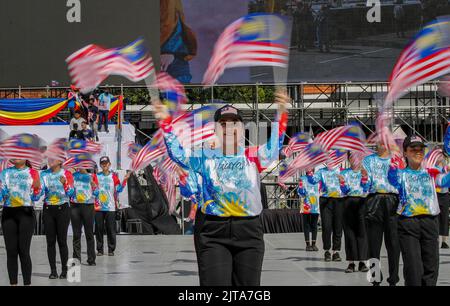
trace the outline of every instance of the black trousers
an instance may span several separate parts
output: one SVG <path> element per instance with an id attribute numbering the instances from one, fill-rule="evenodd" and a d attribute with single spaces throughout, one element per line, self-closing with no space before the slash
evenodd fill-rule
<path id="1" fill-rule="evenodd" d="M 398 224 L 398 229 L 400 241 L 401 252 L 404 264 L 403 271 L 406 286 L 435 286 L 437 282 L 439 269 L 439 233 L 438 218 L 435 216 L 419 216 L 417 217 L 399 217 Z"/>
<path id="2" fill-rule="evenodd" d="M 202 223 L 195 223 L 198 228 L 194 233 L 197 245 L 197 257 L 199 270 L 200 286 L 259 286 L 260 282 L 264 251 L 263 227 L 259 216 L 255 217 L 219 217 L 207 215 L 199 218 L 204 218 Z M 203 213 L 198 211 L 197 216 Z"/>
<path id="3" fill-rule="evenodd" d="M 302 214 L 303 228 L 305 238 L 305 242 L 316 241 L 317 237 L 318 225 L 319 214 Z"/>
<path id="4" fill-rule="evenodd" d="M 389 284 L 397 284 L 399 281 L 399 268 L 400 250 L 398 234 L 398 216 L 396 212 L 398 205 L 398 195 L 394 194 L 373 194 L 368 197 L 365 204 L 366 206 L 366 216 L 367 234 L 369 254 L 369 258 L 374 258 L 379 260 L 384 234 L 384 239 L 388 257 L 389 273 L 389 277 L 387 280 Z"/>
<path id="5" fill-rule="evenodd" d="M 345 199 L 344 206 L 343 220 L 345 244 L 346 260 L 349 261 L 364 261 L 368 259 L 368 251 L 367 238 L 365 224 L 365 205 L 364 207 L 365 198 L 357 197 L 349 197 Z"/>
<path id="6" fill-rule="evenodd" d="M 45 205 L 43 209 L 43 221 L 47 244 L 47 251 L 50 267 L 52 272 L 57 272 L 56 263 L 56 243 L 58 243 L 61 261 L 62 269 L 63 272 L 67 272 L 68 250 L 67 239 L 68 233 L 68 229 L 70 222 L 70 208 L 68 203 L 56 206 Z"/>
<path id="7" fill-rule="evenodd" d="M 116 228 L 115 224 L 116 212 L 114 211 L 97 211 L 95 214 L 95 227 L 97 247 L 97 251 L 104 254 L 104 234 L 106 229 L 107 238 L 108 242 L 108 252 L 114 252 L 116 248 Z"/>
<path id="8" fill-rule="evenodd" d="M 71 220 L 73 232 L 73 257 L 81 261 L 81 244 L 82 228 L 83 226 L 86 239 L 87 249 L 88 263 L 94 263 L 96 259 L 95 249 L 94 230 L 94 221 L 95 211 L 94 204 L 89 204 L 71 203 Z"/>
<path id="9" fill-rule="evenodd" d="M 439 235 L 442 236 L 448 236 L 449 234 L 449 211 L 450 197 L 449 193 L 438 193 L 437 192 L 440 211 L 439 218 Z"/>
<path id="10" fill-rule="evenodd" d="M 324 250 L 329 250 L 332 248 L 333 251 L 340 251 L 341 247 L 342 234 L 343 228 L 343 203 L 344 199 L 340 198 L 328 198 L 320 197 L 320 210 L 322 225 L 322 234 L 323 246 Z"/>
<path id="11" fill-rule="evenodd" d="M 2 227 L 7 257 L 7 267 L 10 283 L 12 285 L 18 284 L 18 258 L 20 258 L 21 267 L 24 285 L 31 285 L 32 263 L 30 255 L 30 248 L 36 222 L 34 210 L 32 207 L 4 207 L 2 215 Z"/>

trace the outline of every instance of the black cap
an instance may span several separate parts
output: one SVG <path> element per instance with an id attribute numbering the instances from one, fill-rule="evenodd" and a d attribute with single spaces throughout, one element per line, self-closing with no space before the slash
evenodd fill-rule
<path id="1" fill-rule="evenodd" d="M 236 108 L 230 105 L 225 105 L 217 110 L 215 113 L 214 118 L 215 122 L 217 122 L 222 119 L 243 121 L 240 111 Z"/>
<path id="2" fill-rule="evenodd" d="M 426 147 L 426 145 L 422 139 L 422 138 L 416 135 L 411 135 L 413 136 L 409 136 L 404 139 L 403 146 L 404 152 L 408 147 L 419 146 Z"/>
<path id="3" fill-rule="evenodd" d="M 110 160 L 108 156 L 104 156 L 100 158 L 100 164 L 105 163 L 105 162 L 110 163 Z"/>

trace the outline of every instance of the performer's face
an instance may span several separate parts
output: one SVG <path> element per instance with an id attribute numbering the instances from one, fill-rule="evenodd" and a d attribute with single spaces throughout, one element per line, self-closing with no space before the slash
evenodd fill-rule
<path id="1" fill-rule="evenodd" d="M 412 146 L 407 148 L 405 152 L 405 156 L 408 162 L 408 165 L 415 168 L 416 167 L 420 166 L 424 158 L 425 148 L 422 146 Z"/>
<path id="2" fill-rule="evenodd" d="M 10 161 L 12 162 L 11 163 L 17 168 L 21 168 L 25 166 L 26 162 L 26 160 L 20 159 L 14 159 Z"/>
<path id="3" fill-rule="evenodd" d="M 108 162 L 104 162 L 100 164 L 101 167 L 104 172 L 105 172 L 109 171 L 110 165 L 110 163 Z"/>
<path id="4" fill-rule="evenodd" d="M 219 120 L 216 126 L 216 134 L 221 141 L 224 149 L 228 152 L 233 152 L 227 149 L 234 150 L 240 144 L 243 139 L 243 123 L 238 120 Z"/>
<path id="5" fill-rule="evenodd" d="M 60 161 L 53 159 L 48 159 L 48 164 L 50 168 L 55 168 L 60 166 L 61 165 L 61 161 Z"/>
<path id="6" fill-rule="evenodd" d="M 380 156 L 386 153 L 387 150 L 384 144 L 380 142 L 380 143 L 377 144 L 377 152 L 379 156 L 380 154 Z"/>

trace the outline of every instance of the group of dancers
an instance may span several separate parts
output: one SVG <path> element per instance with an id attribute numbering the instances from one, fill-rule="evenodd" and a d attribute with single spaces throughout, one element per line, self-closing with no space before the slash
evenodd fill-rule
<path id="1" fill-rule="evenodd" d="M 23 159 L 14 159 L 9 161 L 14 165 L 0 172 L 0 202 L 3 206 L 2 219 L 2 227 L 7 257 L 7 266 L 10 284 L 14 286 L 18 284 L 18 258 L 20 258 L 21 267 L 24 285 L 31 285 L 32 267 L 30 249 L 36 221 L 34 209 L 34 203 L 43 197 L 43 221 L 47 244 L 47 251 L 50 268 L 50 279 L 67 279 L 69 249 L 67 243 L 68 229 L 71 222 L 73 231 L 73 258 L 81 261 L 81 244 L 82 228 L 84 228 L 87 245 L 87 263 L 91 266 L 96 266 L 96 257 L 104 254 L 104 237 L 105 227 L 108 240 L 107 247 L 109 256 L 114 256 L 116 244 L 116 234 L 115 225 L 118 193 L 122 192 L 129 177 L 128 173 L 120 183 L 118 175 L 110 170 L 111 164 L 108 156 L 100 157 L 101 172 L 94 173 L 94 169 L 78 168 L 67 170 L 62 168 L 63 160 L 48 158 L 48 169 L 40 171 L 33 169 L 28 161 Z M 61 261 L 61 272 L 59 275 L 56 264 L 56 243 L 58 244 Z M 95 224 L 97 255 L 95 251 L 94 231 Z"/>
<path id="2" fill-rule="evenodd" d="M 317 251 L 317 225 L 320 214 L 325 261 L 342 261 L 340 254 L 342 235 L 344 230 L 346 259 L 350 262 L 345 272 L 354 272 L 358 261 L 358 271 L 367 272 L 369 268 L 365 262 L 369 259 L 380 259 L 383 235 L 388 254 L 389 272 L 388 283 L 395 286 L 399 281 L 399 258 L 402 253 L 405 285 L 436 285 L 439 268 L 439 226 L 447 232 L 441 231 L 441 235 L 448 236 L 448 216 L 446 226 L 439 221 L 439 204 L 447 210 L 442 209 L 442 215 L 448 212 L 448 191 L 450 176 L 442 164 L 429 170 L 422 167 L 426 144 L 417 136 L 406 137 L 403 143 L 404 160 L 391 156 L 391 152 L 379 140 L 376 153 L 359 162 L 350 154 L 350 168 L 342 171 L 328 166 L 317 171 L 309 169 L 299 182 L 298 192 L 304 201 L 302 210 L 307 251 Z M 259 286 L 265 249 L 260 214 L 263 209 L 260 190 L 260 173 L 278 158 L 284 140 L 287 124 L 289 96 L 281 89 L 274 95 L 278 110 L 276 118 L 278 128 L 272 129 L 271 139 L 265 145 L 245 148 L 243 119 L 239 110 L 229 104 L 219 108 L 215 114 L 217 144 L 213 146 L 194 150 L 183 146 L 173 129 L 173 120 L 167 107 L 159 101 L 153 102 L 153 110 L 164 135 L 164 142 L 171 159 L 195 178 L 198 209 L 195 217 L 194 244 L 197 257 L 200 286 Z M 108 236 L 108 255 L 114 255 L 115 243 L 114 220 L 118 194 L 122 191 L 130 174 L 126 175 L 122 182 L 110 169 L 111 163 L 106 156 L 100 159 L 101 172 L 94 174 L 82 169 L 75 169 L 74 173 L 61 168 L 62 160 L 48 159 L 49 169 L 39 173 L 28 166 L 26 160 L 12 159 L 13 166 L 0 173 L 0 199 L 3 203 L 2 225 L 7 254 L 7 265 L 11 285 L 17 285 L 18 266 L 17 261 L 19 256 L 25 285 L 31 285 L 31 268 L 30 247 L 35 221 L 33 210 L 34 202 L 44 196 L 44 222 L 51 273 L 49 278 L 57 278 L 55 244 L 59 244 L 62 268 L 59 278 L 67 277 L 67 232 L 70 220 L 74 229 L 74 257 L 80 259 L 80 239 L 82 225 L 86 235 L 88 251 L 88 264 L 95 265 L 95 255 L 92 228 L 95 219 L 97 235 L 97 255 L 103 255 L 103 227 L 105 223 Z M 373 281 L 374 286 L 382 283 L 380 279 Z M 437 189 L 447 195 L 438 197 Z"/>
<path id="3" fill-rule="evenodd" d="M 399 281 L 399 261 L 401 252 L 404 264 L 404 277 L 406 285 L 435 285 L 438 277 L 439 263 L 439 235 L 442 236 L 442 248 L 449 248 L 446 240 L 449 230 L 449 200 L 448 189 L 450 178 L 443 158 L 431 169 L 422 169 L 426 145 L 419 136 L 410 136 L 403 141 L 403 149 L 406 165 L 402 165 L 402 160 L 392 158 L 384 145 L 379 141 L 376 153 L 368 156 L 361 163 L 349 152 L 350 168 L 341 170 L 337 168 L 325 167 L 315 172 L 311 168 L 299 180 L 298 193 L 303 198 L 302 213 L 307 251 L 318 251 L 316 243 L 318 219 L 321 218 L 323 247 L 325 252 L 325 261 L 342 261 L 340 256 L 342 232 L 345 238 L 345 252 L 348 266 L 344 272 L 351 273 L 356 271 L 355 261 L 359 262 L 358 271 L 368 272 L 369 268 L 366 264 L 368 259 L 380 259 L 383 235 L 388 256 L 389 272 L 388 283 L 394 287 Z M 372 281 L 374 285 L 380 285 L 381 279 Z"/>

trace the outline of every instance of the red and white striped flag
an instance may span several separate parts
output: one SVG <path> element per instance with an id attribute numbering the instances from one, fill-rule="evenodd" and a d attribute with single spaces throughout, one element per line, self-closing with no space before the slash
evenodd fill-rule
<path id="1" fill-rule="evenodd" d="M 329 151 L 332 149 L 340 150 L 359 151 L 365 151 L 365 136 L 361 128 L 357 125 L 352 124 L 350 125 L 340 127 L 321 133 L 315 138 L 314 142 L 321 145 L 325 151 Z"/>
<path id="2" fill-rule="evenodd" d="M 40 170 L 43 160 L 43 155 L 40 148 L 41 141 L 37 135 L 27 134 L 24 133 L 15 135 L 3 141 L 1 145 L 1 150 L 2 158 L 7 160 L 16 159 L 21 159 L 29 161 L 33 169 Z"/>
<path id="3" fill-rule="evenodd" d="M 57 139 L 47 147 L 47 149 L 44 154 L 46 157 L 52 159 L 61 161 L 65 161 L 67 158 L 67 152 L 68 146 L 67 139 L 65 138 L 61 138 Z"/>
<path id="4" fill-rule="evenodd" d="M 149 165 L 150 165 L 152 161 L 155 161 L 168 153 L 164 145 L 163 141 L 163 134 L 161 130 L 159 130 L 152 136 L 154 137 L 136 153 L 132 161 L 131 168 L 132 171 L 137 171 L 143 169 Z"/>
<path id="5" fill-rule="evenodd" d="M 295 157 L 293 161 L 282 170 L 279 175 L 279 183 L 283 184 L 288 178 L 294 176 L 297 172 L 313 168 L 328 161 L 329 157 L 327 153 L 320 144 L 315 143 L 311 143 L 301 152 Z"/>
<path id="6" fill-rule="evenodd" d="M 75 52 L 66 59 L 68 66 L 69 73 L 75 86 L 80 89 L 81 92 L 85 93 L 94 90 L 110 75 L 118 75 L 123 76 L 133 82 L 139 82 L 154 73 L 154 67 L 152 59 L 144 44 L 144 40 L 140 38 L 125 47 L 108 49 L 103 48 L 93 44 L 87 46 Z"/>
<path id="7" fill-rule="evenodd" d="M 439 148 L 435 148 L 426 155 L 422 163 L 423 168 L 427 169 L 435 167 L 438 162 L 439 161 L 444 158 L 443 150 Z"/>
<path id="8" fill-rule="evenodd" d="M 329 160 L 327 161 L 327 165 L 328 167 L 333 169 L 338 167 L 342 165 L 347 159 L 347 157 L 348 155 L 346 150 L 332 150 L 330 154 L 329 155 Z"/>
<path id="9" fill-rule="evenodd" d="M 424 26 L 404 50 L 400 56 L 391 74 L 389 83 L 390 83 L 389 91 L 383 106 L 383 111 L 389 109 L 393 102 L 400 98 L 409 88 L 416 86 L 450 73 L 450 18 L 447 16 L 437 18 Z"/>
<path id="10" fill-rule="evenodd" d="M 211 85 L 215 83 L 227 68 L 238 67 L 261 66 L 273 66 L 286 68 L 288 64 L 289 52 L 289 47 L 287 43 L 289 37 L 287 22 L 283 17 L 272 14 L 250 14 L 237 20 L 227 27 L 216 42 L 207 70 L 204 75 L 203 82 L 204 85 Z"/>

